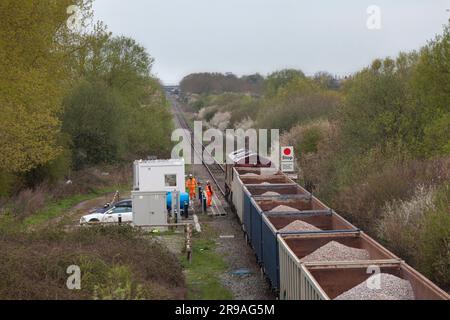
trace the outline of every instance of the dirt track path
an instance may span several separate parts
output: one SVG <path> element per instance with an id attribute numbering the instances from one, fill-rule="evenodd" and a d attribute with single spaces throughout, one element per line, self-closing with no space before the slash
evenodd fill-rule
<path id="1" fill-rule="evenodd" d="M 114 192 L 110 193 L 107 193 L 93 199 L 83 201 L 75 205 L 59 216 L 49 220 L 42 226 L 47 226 L 57 224 L 63 221 L 67 220 L 67 223 L 75 226 L 79 224 L 79 221 L 82 216 L 88 214 L 90 210 L 101 207 L 106 203 L 110 202 L 114 195 Z M 129 193 L 123 193 L 120 195 L 121 199 L 127 198 L 130 196 Z"/>

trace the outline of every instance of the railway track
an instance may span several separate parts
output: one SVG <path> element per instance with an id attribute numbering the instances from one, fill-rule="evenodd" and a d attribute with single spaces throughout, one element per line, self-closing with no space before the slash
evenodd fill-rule
<path id="1" fill-rule="evenodd" d="M 171 100 L 174 111 L 174 114 L 180 127 L 189 131 L 190 135 L 190 141 L 192 148 L 197 155 L 201 160 L 203 165 L 206 169 L 211 177 L 217 189 L 225 197 L 224 185 L 225 187 L 225 170 L 223 166 L 208 152 L 202 142 L 203 141 L 199 141 L 201 146 L 201 150 L 197 149 L 194 139 L 193 131 L 191 127 L 183 116 L 182 111 L 178 104 L 174 99 L 170 97 L 169 100 Z"/>

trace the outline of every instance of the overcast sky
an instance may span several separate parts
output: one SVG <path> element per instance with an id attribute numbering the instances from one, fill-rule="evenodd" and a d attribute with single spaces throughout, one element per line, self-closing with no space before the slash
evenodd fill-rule
<path id="1" fill-rule="evenodd" d="M 399 52 L 419 48 L 441 31 L 450 17 L 450 0 L 308 0 L 106 0 L 95 0 L 94 8 L 97 19 L 104 21 L 114 34 L 130 36 L 142 44 L 155 59 L 153 73 L 167 84 L 178 83 L 184 75 L 194 72 L 232 72 L 239 75 L 259 72 L 264 75 L 276 70 L 288 67 L 298 68 L 309 74 L 324 70 L 339 75 L 349 74 L 367 65 L 376 57 L 394 56 Z M 366 23 L 369 18 L 367 9 L 371 4 L 381 8 L 381 30 L 369 30 Z"/>

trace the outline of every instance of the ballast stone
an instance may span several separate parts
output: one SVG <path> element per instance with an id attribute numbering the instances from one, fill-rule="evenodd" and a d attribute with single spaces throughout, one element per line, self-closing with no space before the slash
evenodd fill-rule
<path id="1" fill-rule="evenodd" d="M 280 205 L 269 211 L 274 212 L 300 212 L 300 210 L 284 205 Z"/>
<path id="2" fill-rule="evenodd" d="M 310 224 L 301 220 L 296 220 L 294 221 L 278 231 L 282 233 L 285 232 L 293 232 L 300 231 L 298 232 L 305 231 L 320 231 L 322 230 L 318 228 L 313 225 Z"/>
<path id="3" fill-rule="evenodd" d="M 302 262 L 309 262 L 332 261 L 349 261 L 370 260 L 370 255 L 368 251 L 364 249 L 360 249 L 347 246 L 340 243 L 336 241 L 330 241 L 330 242 L 311 253 L 300 260 Z"/>
<path id="4" fill-rule="evenodd" d="M 415 300 L 414 293 L 410 282 L 390 274 L 382 273 L 377 275 L 373 275 L 365 281 L 360 284 L 336 297 L 334 300 Z M 373 277 L 377 277 L 380 276 L 379 281 L 380 285 L 379 289 L 369 287 L 369 283 L 373 284 L 378 280 Z"/>
<path id="5" fill-rule="evenodd" d="M 263 192 L 262 196 L 279 196 L 280 194 L 276 192 L 270 191 L 268 191 L 264 193 Z"/>

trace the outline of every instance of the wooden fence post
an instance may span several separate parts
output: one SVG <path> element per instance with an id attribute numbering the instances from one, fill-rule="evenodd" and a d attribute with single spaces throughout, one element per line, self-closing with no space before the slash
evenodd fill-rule
<path id="1" fill-rule="evenodd" d="M 191 224 L 187 224 L 185 228 L 186 240 L 186 249 L 187 259 L 190 263 L 192 260 L 192 228 Z"/>

